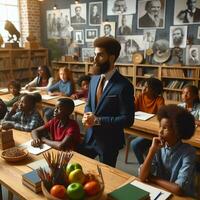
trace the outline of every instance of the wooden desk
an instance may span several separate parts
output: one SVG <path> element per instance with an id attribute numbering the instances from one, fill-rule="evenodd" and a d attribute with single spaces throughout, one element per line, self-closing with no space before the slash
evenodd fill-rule
<path id="1" fill-rule="evenodd" d="M 27 187 L 22 184 L 22 174 L 23 174 L 32 170 L 25 165 L 31 162 L 43 158 L 42 155 L 36 156 L 30 154 L 28 159 L 24 161 L 17 163 L 7 163 L 4 159 L 0 158 L 0 183 L 2 184 L 15 194 L 21 199 L 32 200 L 42 200 L 46 198 L 41 194 L 37 194 L 28 189 Z M 112 191 L 129 180 L 133 180 L 135 177 L 128 174 L 117 169 L 98 162 L 98 161 L 91 159 L 74 152 L 74 155 L 71 162 L 77 162 L 81 164 L 85 170 L 94 171 L 97 173 L 96 165 L 98 164 L 101 167 L 105 183 L 105 192 L 107 193 Z M 13 130 L 16 145 L 23 143 L 30 139 L 30 133 Z M 190 200 L 191 198 L 173 196 L 172 200 Z"/>

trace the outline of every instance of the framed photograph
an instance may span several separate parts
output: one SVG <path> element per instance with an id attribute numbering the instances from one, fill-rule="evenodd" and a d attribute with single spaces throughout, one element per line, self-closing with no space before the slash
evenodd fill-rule
<path id="1" fill-rule="evenodd" d="M 187 45 L 186 50 L 186 65 L 190 65 L 192 66 L 196 65 L 200 65 L 200 45 Z"/>
<path id="2" fill-rule="evenodd" d="M 100 36 L 109 37 L 115 37 L 115 22 L 103 22 L 101 25 L 100 32 Z"/>
<path id="3" fill-rule="evenodd" d="M 85 41 L 88 42 L 93 42 L 98 36 L 98 29 L 85 29 Z"/>
<path id="4" fill-rule="evenodd" d="M 70 19 L 70 10 L 68 9 L 59 9 L 57 10 L 47 10 L 47 38 L 50 39 L 66 38 L 71 37 L 71 33 L 72 29 Z"/>
<path id="5" fill-rule="evenodd" d="M 138 2 L 138 10 L 137 21 L 137 25 L 138 29 L 153 29 L 151 28 L 158 29 L 164 29 L 165 27 L 165 14 L 166 4 L 166 0 L 145 0 L 141 0 L 139 1 Z"/>
<path id="6" fill-rule="evenodd" d="M 94 57 L 94 48 L 82 48 L 82 60 L 84 61 L 88 61 L 90 57 Z"/>
<path id="7" fill-rule="evenodd" d="M 197 35 L 197 39 L 200 39 L 200 26 L 198 26 Z"/>
<path id="8" fill-rule="evenodd" d="M 136 12 L 136 0 L 107 0 L 107 14 L 108 16 L 113 15 L 130 14 L 135 14 Z"/>
<path id="9" fill-rule="evenodd" d="M 86 24 L 86 3 L 81 3 L 79 4 L 71 4 L 71 24 Z"/>
<path id="10" fill-rule="evenodd" d="M 143 35 L 144 49 L 146 50 L 150 48 L 153 48 L 153 45 L 155 41 L 156 34 L 156 30 L 149 30 L 145 29 Z"/>
<path id="11" fill-rule="evenodd" d="M 132 33 L 132 23 L 133 15 L 119 15 L 118 20 L 118 24 L 117 35 L 131 35 Z"/>
<path id="12" fill-rule="evenodd" d="M 102 23 L 103 19 L 102 21 L 103 17 L 103 2 L 90 2 L 89 5 L 89 25 L 96 26 L 98 26 Z"/>
<path id="13" fill-rule="evenodd" d="M 120 55 L 117 61 L 119 62 L 126 63 L 132 63 L 132 59 L 133 53 L 144 50 L 143 35 L 133 35 L 131 36 L 118 36 L 117 39 L 120 43 L 121 44 L 121 48 Z"/>
<path id="14" fill-rule="evenodd" d="M 170 38 L 169 36 L 170 40 L 170 48 L 178 47 L 180 48 L 184 48 L 186 47 L 187 35 L 187 26 L 171 26 L 170 29 Z"/>
<path id="15" fill-rule="evenodd" d="M 84 44 L 84 31 L 82 30 L 74 30 L 73 33 L 73 38 L 75 43 L 78 44 Z"/>
<path id="16" fill-rule="evenodd" d="M 191 24 L 200 24 L 200 0 L 175 0 L 174 13 L 174 25 Z"/>

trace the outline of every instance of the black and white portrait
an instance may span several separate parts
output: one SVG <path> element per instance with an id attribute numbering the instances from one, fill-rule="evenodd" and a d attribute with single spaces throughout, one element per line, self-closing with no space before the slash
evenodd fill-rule
<path id="1" fill-rule="evenodd" d="M 120 35 L 131 35 L 132 33 L 132 23 L 133 15 L 119 15 L 118 20 L 118 25 L 117 34 Z"/>
<path id="2" fill-rule="evenodd" d="M 48 10 L 47 13 L 47 37 L 50 39 L 64 38 L 71 37 L 71 31 L 73 30 L 71 26 L 70 19 L 70 10 L 68 9 L 60 9 L 58 10 Z"/>
<path id="3" fill-rule="evenodd" d="M 186 50 L 186 64 L 189 65 L 193 66 L 194 65 L 199 65 L 200 63 L 200 45 L 190 45 L 192 46 L 187 45 Z"/>
<path id="4" fill-rule="evenodd" d="M 166 4 L 165 0 L 141 0 L 139 1 L 138 2 L 138 14 L 137 26 L 139 29 L 143 29 L 147 28 L 150 29 L 154 28 L 157 29 L 161 29 L 165 27 L 165 10 Z"/>
<path id="5" fill-rule="evenodd" d="M 155 43 L 156 30 L 149 30 L 145 29 L 143 35 L 144 48 L 145 50 L 153 47 L 154 41 Z"/>
<path id="6" fill-rule="evenodd" d="M 85 29 L 85 41 L 88 42 L 93 42 L 98 36 L 98 29 Z"/>
<path id="7" fill-rule="evenodd" d="M 178 47 L 180 48 L 184 48 L 186 47 L 187 35 L 187 26 L 171 26 L 170 29 L 170 48 Z"/>
<path id="8" fill-rule="evenodd" d="M 71 4 L 71 24 L 86 24 L 86 3 L 81 3 L 83 4 Z"/>
<path id="9" fill-rule="evenodd" d="M 115 37 L 115 22 L 103 22 L 100 29 L 100 36 L 109 37 Z"/>
<path id="10" fill-rule="evenodd" d="M 102 23 L 103 11 L 103 2 L 90 2 L 89 5 L 89 25 L 100 25 Z"/>
<path id="11" fill-rule="evenodd" d="M 84 34 L 83 30 L 75 30 L 74 29 L 73 34 L 74 43 L 79 44 L 84 44 Z"/>
<path id="12" fill-rule="evenodd" d="M 197 39 L 200 39 L 200 26 L 198 26 L 197 35 Z"/>
<path id="13" fill-rule="evenodd" d="M 174 23 L 175 25 L 184 24 L 194 24 L 200 23 L 200 0 L 175 0 L 174 13 Z"/>
<path id="14" fill-rule="evenodd" d="M 124 62 L 122 63 L 132 62 L 132 59 L 133 53 L 144 50 L 143 36 L 141 35 L 134 35 L 132 36 L 118 36 L 117 39 L 120 43 L 121 44 L 121 48 L 120 55 L 118 59 L 118 62 Z"/>
<path id="15" fill-rule="evenodd" d="M 89 61 L 90 56 L 91 57 L 94 57 L 94 48 L 82 48 L 82 60 L 85 61 Z"/>
<path id="16" fill-rule="evenodd" d="M 136 0 L 107 0 L 107 13 L 108 17 L 109 15 L 113 15 L 130 14 L 135 14 L 136 12 Z"/>

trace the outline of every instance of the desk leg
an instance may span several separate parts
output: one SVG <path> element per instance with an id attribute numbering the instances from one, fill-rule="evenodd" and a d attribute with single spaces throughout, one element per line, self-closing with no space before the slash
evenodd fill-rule
<path id="1" fill-rule="evenodd" d="M 13 193 L 10 191 L 8 191 L 8 200 L 13 200 Z"/>
<path id="2" fill-rule="evenodd" d="M 125 149 L 126 147 L 125 152 L 125 163 L 128 163 L 128 157 L 130 145 L 130 143 L 133 138 L 133 137 L 127 134 L 126 135 L 126 144 Z"/>
<path id="3" fill-rule="evenodd" d="M 2 186 L 0 184 L 0 200 L 3 200 L 2 190 Z"/>

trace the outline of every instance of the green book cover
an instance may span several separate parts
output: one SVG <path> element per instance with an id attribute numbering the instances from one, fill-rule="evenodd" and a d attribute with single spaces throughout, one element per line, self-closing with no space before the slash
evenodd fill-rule
<path id="1" fill-rule="evenodd" d="M 109 196 L 110 197 L 115 200 L 142 200 L 149 199 L 149 192 L 148 192 L 137 187 L 129 183 L 119 188 L 108 194 Z"/>

